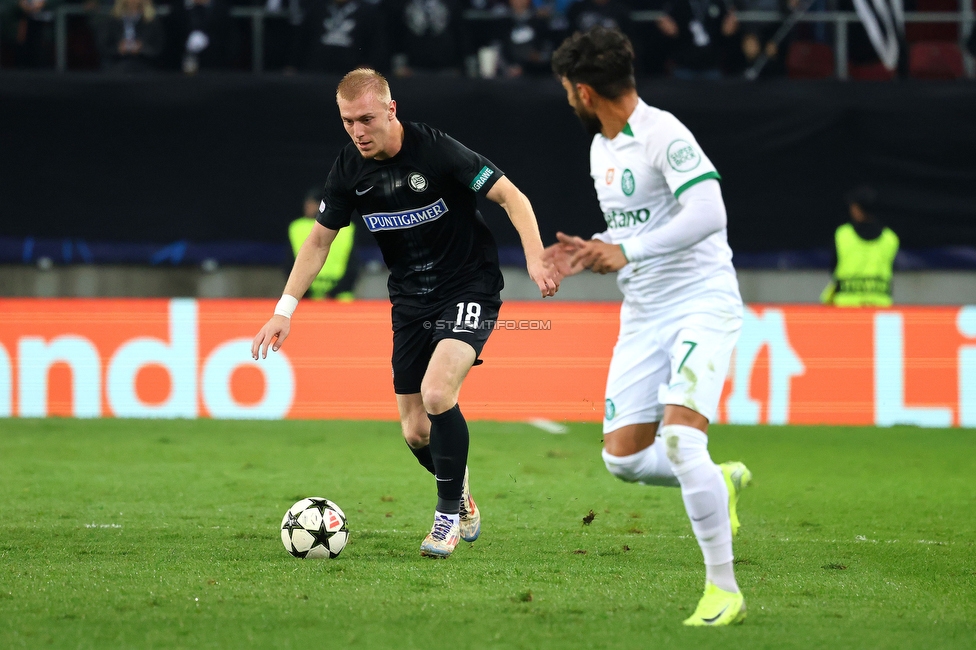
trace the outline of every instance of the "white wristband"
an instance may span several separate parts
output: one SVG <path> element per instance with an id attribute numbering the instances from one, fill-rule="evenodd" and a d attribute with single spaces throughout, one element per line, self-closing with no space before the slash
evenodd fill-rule
<path id="1" fill-rule="evenodd" d="M 275 308 L 274 314 L 284 316 L 288 318 L 291 318 L 299 303 L 298 299 L 288 294 L 283 294 Z"/>

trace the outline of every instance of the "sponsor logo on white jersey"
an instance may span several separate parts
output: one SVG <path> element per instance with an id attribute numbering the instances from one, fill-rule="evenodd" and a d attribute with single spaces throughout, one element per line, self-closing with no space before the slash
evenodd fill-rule
<path id="1" fill-rule="evenodd" d="M 667 159 L 670 166 L 675 170 L 679 172 L 688 172 L 693 170 L 698 167 L 701 162 L 701 157 L 694 146 L 688 142 L 682 139 L 674 140 L 668 147 L 667 152 Z"/>

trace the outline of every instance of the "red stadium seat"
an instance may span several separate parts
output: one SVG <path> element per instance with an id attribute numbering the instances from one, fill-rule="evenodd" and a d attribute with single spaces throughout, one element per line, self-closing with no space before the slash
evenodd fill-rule
<path id="1" fill-rule="evenodd" d="M 857 81 L 891 81 L 895 76 L 895 71 L 889 71 L 880 61 L 872 64 L 858 65 L 849 65 L 849 79 Z"/>
<path id="2" fill-rule="evenodd" d="M 74 70 L 98 70 L 100 59 L 97 46 L 95 33 L 87 16 L 69 16 L 67 20 L 67 68 Z"/>
<path id="3" fill-rule="evenodd" d="M 957 44 L 939 41 L 913 43 L 909 50 L 909 76 L 918 79 L 958 79 L 964 77 L 964 68 L 962 54 Z"/>
<path id="4" fill-rule="evenodd" d="M 833 77 L 835 70 L 834 56 L 831 47 L 825 44 L 809 41 L 794 41 L 790 46 L 786 61 L 788 76 L 792 79 L 821 79 Z"/>
<path id="5" fill-rule="evenodd" d="M 941 41 L 958 42 L 958 23 L 948 21 L 944 23 L 907 23 L 905 27 L 906 31 L 906 39 L 908 43 L 931 41 Z M 914 10 L 928 12 L 946 12 L 946 16 L 949 21 L 959 17 L 960 0 L 916 0 Z"/>

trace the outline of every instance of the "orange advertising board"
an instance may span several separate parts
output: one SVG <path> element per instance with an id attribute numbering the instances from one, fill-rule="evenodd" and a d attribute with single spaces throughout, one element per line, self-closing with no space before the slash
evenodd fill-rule
<path id="1" fill-rule="evenodd" d="M 250 356 L 250 340 L 274 307 L 267 300 L 5 299 L 0 300 L 0 416 L 295 418 L 397 419 L 392 386 L 390 304 L 384 301 L 362 301 L 350 304 L 302 302 L 283 350 L 255 363 Z M 742 423 L 915 424 L 926 426 L 976 426 L 976 307 L 906 308 L 883 310 L 844 310 L 814 306 L 751 306 L 747 307 L 742 332 L 719 408 L 719 421 Z M 606 372 L 619 325 L 617 303 L 507 302 L 482 356 L 486 363 L 471 370 L 460 397 L 468 418 L 517 421 L 536 419 L 597 422 L 602 420 Z"/>

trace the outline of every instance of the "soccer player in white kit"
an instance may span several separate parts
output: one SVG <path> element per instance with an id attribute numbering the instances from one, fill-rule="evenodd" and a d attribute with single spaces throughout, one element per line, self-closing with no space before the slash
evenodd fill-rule
<path id="1" fill-rule="evenodd" d="M 674 115 L 644 103 L 637 94 L 633 68 L 633 48 L 627 37 L 617 30 L 598 28 L 569 37 L 553 55 L 553 68 L 566 90 L 569 102 L 593 138 L 590 152 L 591 174 L 608 229 L 587 240 L 558 233 L 559 242 L 547 248 L 547 255 L 564 277 L 588 269 L 599 273 L 618 272 L 618 284 L 624 295 L 619 336 L 613 352 L 606 388 L 603 459 L 609 471 L 626 482 L 679 487 L 706 565 L 706 590 L 694 614 L 683 622 L 687 625 L 729 625 L 745 618 L 745 602 L 734 577 L 732 539 L 739 526 L 735 509 L 740 490 L 751 481 L 751 472 L 741 463 L 714 464 L 707 449 L 707 426 L 714 420 L 730 360 L 742 323 L 742 304 L 726 234 L 726 215 L 717 171 L 689 131 Z"/>

